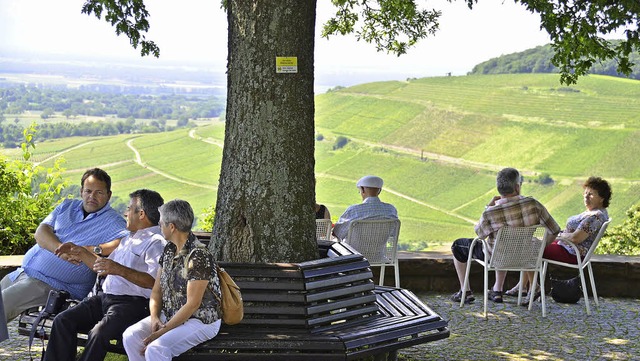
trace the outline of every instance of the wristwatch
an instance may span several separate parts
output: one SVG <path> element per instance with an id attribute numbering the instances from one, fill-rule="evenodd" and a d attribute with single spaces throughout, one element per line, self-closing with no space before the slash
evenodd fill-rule
<path id="1" fill-rule="evenodd" d="M 102 249 L 100 245 L 98 245 L 94 247 L 94 253 L 99 256 L 102 256 Z"/>

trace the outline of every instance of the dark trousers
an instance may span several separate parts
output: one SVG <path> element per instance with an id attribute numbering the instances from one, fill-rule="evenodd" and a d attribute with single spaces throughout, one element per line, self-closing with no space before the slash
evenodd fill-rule
<path id="1" fill-rule="evenodd" d="M 473 255 L 472 258 L 482 260 L 484 260 L 484 254 L 481 242 L 477 242 L 474 246 L 474 250 L 470 250 L 471 243 L 473 242 L 474 238 L 461 238 L 454 241 L 451 248 L 453 256 L 457 260 L 462 263 L 467 263 L 470 251 Z"/>
<path id="2" fill-rule="evenodd" d="M 142 297 L 101 294 L 84 300 L 77 305 L 57 315 L 54 320 L 44 359 L 46 361 L 74 361 L 76 357 L 77 341 L 77 332 L 88 333 L 88 339 L 82 355 L 79 360 L 88 361 L 103 360 L 106 355 L 106 350 L 110 340 L 121 338 L 123 333 L 128 327 L 149 315 L 149 300 Z"/>

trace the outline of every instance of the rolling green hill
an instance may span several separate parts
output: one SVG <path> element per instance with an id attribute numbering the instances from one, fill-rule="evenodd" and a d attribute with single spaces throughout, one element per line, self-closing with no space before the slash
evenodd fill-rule
<path id="1" fill-rule="evenodd" d="M 397 205 L 402 224 L 400 238 L 401 248 L 415 250 L 448 248 L 453 239 L 473 236 L 473 224 L 495 193 L 495 172 L 505 166 L 518 167 L 525 175 L 524 194 L 534 196 L 546 205 L 559 223 L 563 225 L 568 216 L 583 211 L 581 182 L 591 175 L 601 176 L 611 181 L 614 193 L 610 209 L 615 225 L 623 222 L 625 210 L 640 200 L 640 123 L 640 82 L 603 76 L 581 78 L 577 86 L 560 87 L 558 75 L 529 74 L 447 77 L 364 84 L 316 96 L 316 128 L 322 139 L 316 143 L 317 202 L 327 205 L 335 221 L 349 204 L 361 202 L 354 182 L 364 174 L 377 174 L 384 178 L 386 184 L 380 199 Z M 167 199 L 182 198 L 191 202 L 197 214 L 215 201 L 225 125 L 219 120 L 192 130 L 96 138 L 70 138 L 39 143 L 35 152 L 35 160 L 47 166 L 58 153 L 66 159 L 67 176 L 74 184 L 86 167 L 101 166 L 113 176 L 113 193 L 124 198 L 132 190 L 142 187 L 157 189 Z M 549 174 L 555 183 L 543 186 L 535 181 L 541 173 Z M 350 141 L 344 148 L 332 150 L 337 136 L 347 137 Z M 15 150 L 2 150 L 6 154 L 15 156 Z"/>

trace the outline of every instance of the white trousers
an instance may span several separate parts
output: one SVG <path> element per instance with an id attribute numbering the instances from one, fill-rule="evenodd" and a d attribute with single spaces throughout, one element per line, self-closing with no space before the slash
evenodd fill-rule
<path id="1" fill-rule="evenodd" d="M 221 324 L 221 319 L 209 324 L 205 324 L 196 318 L 191 318 L 181 325 L 169 331 L 148 345 L 144 354 L 142 354 L 143 344 L 143 340 L 151 334 L 151 318 L 149 316 L 126 329 L 123 335 L 123 344 L 130 361 L 142 361 L 146 360 L 153 361 L 171 361 L 173 357 L 177 356 L 197 345 L 213 338 L 217 335 Z M 165 322 L 165 318 L 163 313 L 161 321 Z"/>

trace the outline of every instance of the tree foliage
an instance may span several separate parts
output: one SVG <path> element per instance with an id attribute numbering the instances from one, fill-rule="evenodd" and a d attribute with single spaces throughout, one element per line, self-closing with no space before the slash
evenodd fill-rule
<path id="1" fill-rule="evenodd" d="M 25 140 L 22 144 L 23 160 L 19 161 L 9 161 L 0 157 L 0 210 L 0 254 L 24 254 L 33 244 L 33 234 L 39 224 L 52 210 L 65 184 L 62 180 L 61 160 L 57 160 L 51 168 L 45 168 L 35 165 L 29 161 L 31 157 L 31 149 L 35 148 L 33 141 L 35 126 L 33 125 L 24 131 Z"/>
<path id="2" fill-rule="evenodd" d="M 337 150 L 342 148 L 347 145 L 347 144 L 349 141 L 349 139 L 343 136 L 338 136 L 333 146 L 333 150 Z"/>
<path id="3" fill-rule="evenodd" d="M 385 51 L 399 55 L 404 54 L 420 40 L 436 33 L 439 28 L 439 18 L 442 12 L 432 9 L 425 10 L 419 8 L 416 2 L 412 0 L 380 0 L 374 1 L 352 0 L 333 0 L 336 10 L 335 16 L 327 21 L 322 30 L 322 36 L 328 38 L 332 35 L 343 35 L 354 33 L 357 39 L 366 41 L 375 45 L 378 51 Z"/>
<path id="4" fill-rule="evenodd" d="M 561 82 L 565 84 L 571 84 L 576 82 L 579 76 L 585 75 L 596 62 L 614 59 L 618 62 L 617 72 L 624 74 L 630 74 L 634 65 L 629 58 L 631 52 L 640 50 L 640 3 L 636 0 L 618 0 L 614 1 L 592 0 L 513 0 L 517 3 L 522 3 L 530 12 L 539 14 L 541 18 L 541 27 L 549 33 L 555 54 L 552 59 L 552 63 L 560 68 Z M 610 42 L 602 36 L 616 33 L 620 30 L 624 30 L 625 39 L 617 43 Z M 478 0 L 467 0 L 469 7 Z"/>
<path id="5" fill-rule="evenodd" d="M 501 74 L 524 73 L 559 73 L 560 69 L 553 65 L 552 59 L 555 54 L 553 47 L 549 44 L 519 52 L 505 55 L 485 61 L 474 66 L 470 74 Z M 615 59 L 611 59 L 594 63 L 588 71 L 591 74 L 597 74 L 613 76 L 625 76 L 633 79 L 640 80 L 640 53 L 636 51 L 629 55 L 629 60 L 635 64 L 629 74 L 621 74 L 618 70 L 618 64 Z M 619 43 L 619 40 L 615 40 L 611 43 Z"/>
<path id="6" fill-rule="evenodd" d="M 124 34 L 128 37 L 132 46 L 137 49 L 139 44 L 141 47 L 141 55 L 144 56 L 151 54 L 158 58 L 160 54 L 160 49 L 153 41 L 147 40 L 144 34 L 148 31 L 150 26 L 147 18 L 149 14 L 142 0 L 87 0 L 82 8 L 82 13 L 89 15 L 93 14 L 99 19 L 101 19 L 103 11 L 105 12 L 105 20 L 115 27 L 117 35 Z"/>
<path id="7" fill-rule="evenodd" d="M 634 255 L 640 255 L 640 204 L 636 204 L 626 211 L 627 218 L 624 223 L 608 230 L 597 248 L 598 253 L 603 254 Z"/>

